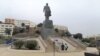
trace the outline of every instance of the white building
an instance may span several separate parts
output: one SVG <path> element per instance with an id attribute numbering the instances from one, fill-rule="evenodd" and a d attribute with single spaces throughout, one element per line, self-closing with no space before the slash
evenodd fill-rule
<path id="1" fill-rule="evenodd" d="M 22 23 L 23 23 L 28 26 L 30 25 L 30 22 L 26 20 L 15 20 L 14 25 L 18 27 L 22 27 Z"/>
<path id="2" fill-rule="evenodd" d="M 0 26 L 0 35 L 7 36 L 12 36 L 14 25 L 12 24 L 7 24 L 1 23 Z M 6 31 L 8 28 L 10 30 L 10 34 L 7 34 Z"/>
<path id="3" fill-rule="evenodd" d="M 35 27 L 36 25 L 36 24 L 30 21 L 30 27 Z"/>
<path id="4" fill-rule="evenodd" d="M 5 21 L 6 22 L 4 23 L 13 24 L 18 27 L 22 27 L 22 23 L 26 24 L 25 25 L 25 26 L 34 27 L 36 26 L 36 24 L 28 20 L 16 20 L 12 18 L 6 18 Z"/>
<path id="5" fill-rule="evenodd" d="M 54 25 L 54 29 L 56 29 L 56 28 L 60 30 L 68 31 L 68 28 L 65 26 L 58 25 Z"/>

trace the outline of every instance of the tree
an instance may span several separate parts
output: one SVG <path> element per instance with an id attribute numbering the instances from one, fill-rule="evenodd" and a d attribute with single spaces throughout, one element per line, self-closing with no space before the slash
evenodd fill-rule
<path id="1" fill-rule="evenodd" d="M 28 48 L 30 50 L 36 50 L 37 44 L 38 44 L 37 41 L 33 40 L 28 40 L 27 42 L 26 40 L 25 47 Z"/>
<path id="2" fill-rule="evenodd" d="M 91 39 L 90 41 L 90 38 L 84 38 L 83 37 L 82 42 L 90 43 Z"/>
<path id="3" fill-rule="evenodd" d="M 13 35 L 20 33 L 20 29 L 22 28 L 18 27 L 15 26 L 13 30 Z"/>
<path id="4" fill-rule="evenodd" d="M 35 33 L 40 35 L 42 33 L 38 30 L 36 30 Z"/>
<path id="5" fill-rule="evenodd" d="M 38 27 L 42 27 L 42 25 L 44 24 L 40 23 L 36 26 Z"/>
<path id="6" fill-rule="evenodd" d="M 68 31 L 64 33 L 66 34 L 65 35 L 69 37 L 73 35 Z"/>
<path id="7" fill-rule="evenodd" d="M 93 40 L 96 38 L 92 37 L 88 39 L 90 40 L 89 48 L 90 47 L 96 47 L 96 40 Z"/>
<path id="8" fill-rule="evenodd" d="M 25 27 L 25 23 L 22 23 L 21 26 L 24 27 Z"/>
<path id="9" fill-rule="evenodd" d="M 25 32 L 25 28 L 20 28 L 20 33 L 24 33 Z"/>
<path id="10" fill-rule="evenodd" d="M 58 28 L 55 28 L 55 32 L 59 33 L 57 32 L 59 32 Z"/>
<path id="11" fill-rule="evenodd" d="M 11 34 L 11 29 L 7 28 L 6 27 L 5 32 L 8 36 L 9 35 Z"/>
<path id="12" fill-rule="evenodd" d="M 15 40 L 13 44 L 16 49 L 21 49 L 24 43 L 22 40 L 16 40 L 16 42 Z"/>
<path id="13" fill-rule="evenodd" d="M 83 39 L 83 37 L 81 33 L 76 33 L 78 34 L 74 34 L 73 37 L 76 39 Z"/>

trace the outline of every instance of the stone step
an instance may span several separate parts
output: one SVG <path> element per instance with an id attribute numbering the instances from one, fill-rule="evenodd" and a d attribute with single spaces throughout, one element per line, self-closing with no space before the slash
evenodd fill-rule
<path id="1" fill-rule="evenodd" d="M 69 43 L 75 47 L 76 47 L 77 50 L 77 48 L 81 50 L 85 50 L 86 46 L 85 46 L 81 43 L 74 39 L 69 38 L 67 37 L 63 37 L 63 39 L 67 41 Z"/>

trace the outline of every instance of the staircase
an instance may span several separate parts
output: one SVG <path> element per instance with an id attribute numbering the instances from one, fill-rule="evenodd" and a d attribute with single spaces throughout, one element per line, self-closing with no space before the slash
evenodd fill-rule
<path id="1" fill-rule="evenodd" d="M 58 52 L 58 50 L 54 44 L 53 42 L 48 39 L 44 40 L 47 45 L 46 52 L 55 52 L 53 51 Z M 54 51 L 54 49 L 55 49 L 55 50 Z"/>
<path id="2" fill-rule="evenodd" d="M 47 45 L 46 52 L 53 52 L 54 50 L 54 46 L 53 42 L 52 42 L 49 40 L 44 40 Z"/>
<path id="3" fill-rule="evenodd" d="M 71 37 L 67 38 L 69 37 L 63 37 L 64 40 L 69 43 L 73 46 L 77 48 L 75 49 L 81 50 L 85 50 L 86 48 L 86 46 L 81 42 Z"/>

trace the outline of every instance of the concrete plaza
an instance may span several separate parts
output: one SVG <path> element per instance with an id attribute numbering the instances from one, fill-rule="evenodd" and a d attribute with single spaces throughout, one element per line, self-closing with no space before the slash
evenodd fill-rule
<path id="1" fill-rule="evenodd" d="M 54 56 L 54 52 L 47 52 L 49 53 L 45 52 L 35 52 L 32 50 L 17 50 L 11 49 L 8 47 L 0 47 L 0 56 Z M 56 56 L 84 56 L 84 52 L 97 52 L 96 48 L 87 48 L 87 50 L 78 52 L 72 52 L 60 53 L 56 52 L 55 55 Z"/>

